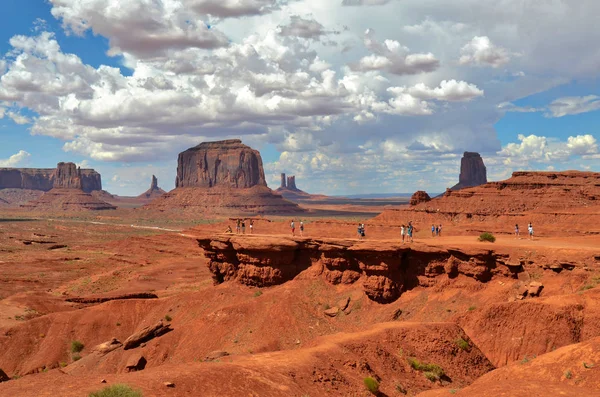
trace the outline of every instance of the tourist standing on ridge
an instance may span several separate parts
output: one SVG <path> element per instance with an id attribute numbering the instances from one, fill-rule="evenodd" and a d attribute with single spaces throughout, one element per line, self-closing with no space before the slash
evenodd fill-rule
<path id="1" fill-rule="evenodd" d="M 438 234 L 440 238 L 442 235 L 442 225 L 440 224 L 438 228 Z"/>
<path id="2" fill-rule="evenodd" d="M 364 239 L 365 237 L 365 227 L 364 223 L 362 224 L 361 225 L 361 238 Z"/>
<path id="3" fill-rule="evenodd" d="M 290 225 L 291 229 L 292 236 L 295 236 L 295 225 L 294 220 L 292 220 Z"/>
<path id="4" fill-rule="evenodd" d="M 250 230 L 250 234 L 253 234 L 253 224 L 254 224 L 253 220 L 250 220 L 249 226 Z"/>
<path id="5" fill-rule="evenodd" d="M 245 234 L 245 222 L 246 220 L 245 219 L 241 221 L 241 226 L 242 234 Z"/>
<path id="6" fill-rule="evenodd" d="M 432 237 L 435 237 L 436 232 L 436 228 L 432 223 L 431 229 Z"/>
<path id="7" fill-rule="evenodd" d="M 515 238 L 519 238 L 520 235 L 519 228 L 518 224 L 515 224 Z"/>
<path id="8" fill-rule="evenodd" d="M 405 239 L 405 226 L 406 225 L 402 224 L 401 229 L 401 235 L 402 243 L 404 243 Z"/>
<path id="9" fill-rule="evenodd" d="M 304 226 L 303 221 L 300 221 L 300 235 L 303 236 L 304 228 Z"/>
<path id="10" fill-rule="evenodd" d="M 236 234 L 239 234 L 241 229 L 241 220 L 238 218 L 236 221 Z"/>
<path id="11" fill-rule="evenodd" d="M 528 230 L 529 234 L 531 240 L 533 240 L 534 231 L 533 228 L 531 221 L 528 226 Z"/>
<path id="12" fill-rule="evenodd" d="M 357 229 L 357 233 L 359 241 L 360 240 L 362 240 L 362 226 L 359 222 Z"/>
<path id="13" fill-rule="evenodd" d="M 414 228 L 412 224 L 412 222 L 411 220 L 408 224 L 408 237 L 410 240 L 410 242 L 413 242 L 413 236 Z"/>

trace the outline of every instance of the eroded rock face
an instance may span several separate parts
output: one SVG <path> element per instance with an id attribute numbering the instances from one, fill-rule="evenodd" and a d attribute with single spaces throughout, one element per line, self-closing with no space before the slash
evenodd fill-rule
<path id="1" fill-rule="evenodd" d="M 0 189 L 22 189 L 48 191 L 52 189 L 56 181 L 57 172 L 56 168 L 52 169 L 4 168 L 0 168 Z M 101 174 L 92 169 L 80 169 L 81 188 L 87 193 L 102 190 Z"/>
<path id="2" fill-rule="evenodd" d="M 287 179 L 287 188 L 291 190 L 297 190 L 297 189 L 295 181 L 295 176 L 288 176 Z"/>
<path id="3" fill-rule="evenodd" d="M 259 152 L 242 143 L 239 139 L 212 142 L 204 142 L 179 154 L 176 182 L 176 187 L 197 187 L 210 188 L 219 186 L 239 189 L 257 186 L 266 186 L 262 160 Z"/>
<path id="4" fill-rule="evenodd" d="M 82 189 L 82 182 L 81 178 L 80 171 L 74 163 L 66 163 L 62 162 L 58 164 L 55 173 L 53 188 L 72 189 Z"/>
<path id="5" fill-rule="evenodd" d="M 430 201 L 431 197 L 424 191 L 416 191 L 411 197 L 410 201 L 410 205 L 416 205 L 421 203 Z"/>
<path id="6" fill-rule="evenodd" d="M 451 188 L 453 190 L 457 190 L 465 188 L 478 186 L 487 183 L 487 172 L 482 158 L 479 153 L 471 152 L 465 152 L 461 160 L 461 167 L 459 179 L 459 183 Z"/>
<path id="7" fill-rule="evenodd" d="M 247 285 L 261 287 L 281 284 L 292 279 L 304 271 L 316 277 L 322 277 L 331 284 L 351 284 L 360 281 L 366 294 L 370 299 L 382 303 L 394 302 L 403 292 L 418 286 L 430 286 L 435 284 L 438 276 L 446 275 L 451 279 L 461 274 L 482 282 L 489 281 L 496 273 L 515 278 L 516 274 L 490 251 L 472 249 L 465 253 L 438 247 L 412 247 L 374 242 L 357 242 L 349 240 L 309 239 L 286 237 L 276 238 L 225 236 L 197 239 L 209 261 L 208 266 L 216 283 L 235 281 Z"/>
<path id="8" fill-rule="evenodd" d="M 285 173 L 281 173 L 281 178 L 280 189 L 283 189 L 287 187 L 286 180 L 286 175 Z"/>

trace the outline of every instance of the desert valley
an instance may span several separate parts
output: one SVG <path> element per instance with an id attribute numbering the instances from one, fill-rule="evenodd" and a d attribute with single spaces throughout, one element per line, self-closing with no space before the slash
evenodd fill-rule
<path id="1" fill-rule="evenodd" d="M 600 396 L 600 173 L 573 171 L 520 171 L 505 180 L 488 182 L 483 158 L 467 151 L 456 174 L 459 183 L 436 197 L 420 190 L 409 198 L 359 199 L 314 195 L 298 188 L 295 176 L 282 174 L 278 190 L 268 188 L 260 152 L 234 139 L 201 143 L 179 154 L 175 189 L 165 192 L 153 176 L 149 190 L 136 197 L 122 197 L 103 190 L 100 173 L 62 162 L 54 169 L 0 168 L 0 396 L 86 396 L 112 385 L 126 385 L 146 396 L 422 396 Z M 364 224 L 365 237 L 356 234 L 359 224 Z M 410 222 L 413 236 L 404 235 Z M 246 228 L 237 230 L 238 219 Z M 530 239 L 528 224 L 535 230 Z"/>

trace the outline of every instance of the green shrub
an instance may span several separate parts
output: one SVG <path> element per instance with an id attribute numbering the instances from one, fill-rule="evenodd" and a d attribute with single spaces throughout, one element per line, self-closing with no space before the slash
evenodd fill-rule
<path id="1" fill-rule="evenodd" d="M 455 341 L 458 347 L 463 350 L 467 351 L 470 347 L 469 343 L 461 337 L 462 338 L 459 338 Z"/>
<path id="2" fill-rule="evenodd" d="M 92 393 L 90 393 L 88 397 L 142 397 L 142 392 L 135 390 L 130 387 L 126 385 L 120 384 L 114 384 L 116 385 L 109 386 L 99 391 Z"/>
<path id="3" fill-rule="evenodd" d="M 67 363 L 65 362 L 60 362 L 59 365 L 62 369 L 63 368 L 67 366 Z"/>
<path id="4" fill-rule="evenodd" d="M 482 241 L 495 242 L 496 238 L 495 237 L 492 233 L 487 232 L 483 232 L 479 237 L 479 241 Z"/>
<path id="5" fill-rule="evenodd" d="M 72 359 L 74 362 L 79 360 L 81 359 L 81 355 L 77 353 L 76 353 L 72 355 Z"/>
<path id="6" fill-rule="evenodd" d="M 468 311 L 472 311 L 476 309 L 476 306 L 470 306 L 468 309 Z"/>
<path id="7" fill-rule="evenodd" d="M 570 370 L 567 370 L 564 375 L 566 379 L 570 379 L 572 378 L 572 374 Z"/>
<path id="8" fill-rule="evenodd" d="M 264 293 L 260 290 L 259 290 L 254 293 L 254 297 L 258 297 L 262 295 Z"/>
<path id="9" fill-rule="evenodd" d="M 172 321 L 172 317 L 168 315 L 165 315 L 165 320 L 169 322 Z"/>
<path id="10" fill-rule="evenodd" d="M 379 382 L 375 379 L 371 377 L 368 377 L 364 378 L 364 383 L 367 390 L 373 394 L 377 394 L 379 390 Z"/>
<path id="11" fill-rule="evenodd" d="M 76 340 L 71 342 L 71 352 L 74 353 L 78 353 L 82 351 L 84 347 L 84 344 L 79 341 Z"/>
<path id="12" fill-rule="evenodd" d="M 396 384 L 396 386 L 395 388 L 397 392 L 406 395 L 408 393 L 407 389 L 404 388 L 402 384 Z"/>
<path id="13" fill-rule="evenodd" d="M 423 372 L 427 379 L 434 381 L 438 380 L 445 376 L 445 372 L 439 365 L 435 364 L 422 363 L 415 358 L 412 357 L 407 359 L 411 367 L 415 370 Z"/>

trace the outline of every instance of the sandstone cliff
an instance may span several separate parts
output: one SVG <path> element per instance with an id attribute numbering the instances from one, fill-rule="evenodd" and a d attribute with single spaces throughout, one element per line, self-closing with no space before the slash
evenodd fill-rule
<path id="1" fill-rule="evenodd" d="M 179 154 L 175 189 L 154 200 L 143 208 L 147 210 L 169 211 L 173 210 L 207 214 L 251 214 L 296 213 L 305 211 L 297 205 L 286 200 L 267 187 L 260 153 L 236 140 L 227 140 L 202 143 Z"/>
<path id="2" fill-rule="evenodd" d="M 265 179 L 261 156 L 259 152 L 242 143 L 240 139 L 212 142 L 204 142 L 179 154 L 176 182 L 176 187 L 197 187 L 208 188 L 220 186 L 231 188 L 249 188 L 255 186 L 267 186 Z"/>
<path id="3" fill-rule="evenodd" d="M 54 187 L 56 176 L 56 168 L 51 169 L 11 168 L 0 168 L 0 189 L 21 189 L 45 191 L 49 191 Z M 101 175 L 93 169 L 80 169 L 81 188 L 88 193 L 98 190 L 102 190 Z"/>
<path id="4" fill-rule="evenodd" d="M 482 158 L 479 153 L 471 152 L 465 152 L 461 160 L 461 167 L 459 179 L 459 183 L 452 187 L 451 190 L 459 190 L 468 187 L 475 187 L 487 183 L 487 172 Z"/>

